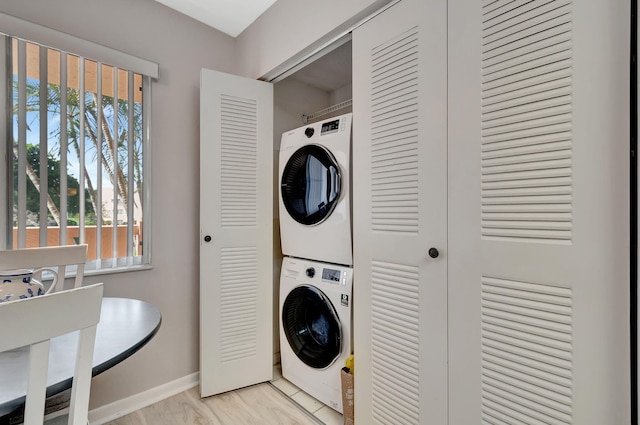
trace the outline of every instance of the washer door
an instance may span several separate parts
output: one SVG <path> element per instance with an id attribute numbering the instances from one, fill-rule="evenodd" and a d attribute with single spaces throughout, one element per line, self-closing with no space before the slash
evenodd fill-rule
<path id="1" fill-rule="evenodd" d="M 341 190 L 341 176 L 339 167 L 333 155 L 325 148 L 321 146 L 310 144 L 299 149 L 289 159 L 283 171 L 281 179 L 281 193 L 283 204 L 292 218 L 303 225 L 314 225 L 320 223 L 330 216 L 339 199 Z"/>
<path id="2" fill-rule="evenodd" d="M 331 302 L 325 294 L 316 287 L 304 285 L 295 288 L 288 294 L 282 308 L 282 317 L 283 329 L 290 346 L 299 359 L 312 368 L 320 369 L 328 367 L 337 359 L 341 352 L 342 333 L 341 326 L 338 316 Z"/>

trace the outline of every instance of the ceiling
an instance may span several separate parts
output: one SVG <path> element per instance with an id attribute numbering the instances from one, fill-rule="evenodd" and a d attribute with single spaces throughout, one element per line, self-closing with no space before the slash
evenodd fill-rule
<path id="1" fill-rule="evenodd" d="M 277 0 L 156 0 L 156 1 L 192 18 L 204 23 L 233 37 L 236 37 L 274 3 Z"/>

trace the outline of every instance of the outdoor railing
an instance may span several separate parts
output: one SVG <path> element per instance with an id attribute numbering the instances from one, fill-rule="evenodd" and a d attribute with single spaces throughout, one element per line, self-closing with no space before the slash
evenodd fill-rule
<path id="1" fill-rule="evenodd" d="M 47 230 L 47 246 L 71 245 L 80 243 L 80 234 L 78 226 L 68 226 L 65 244 L 60 242 L 60 229 L 57 227 L 49 227 Z M 114 225 L 104 225 L 101 229 L 101 259 L 108 259 L 114 257 L 113 241 Z M 84 243 L 88 245 L 87 260 L 95 260 L 97 257 L 96 253 L 97 239 L 97 226 L 85 226 L 84 230 L 85 234 L 85 238 Z M 127 257 L 127 225 L 117 225 L 117 247 L 116 258 Z M 36 247 L 40 246 L 40 227 L 26 227 L 26 248 Z M 133 226 L 134 238 L 134 255 L 142 255 L 142 238 L 140 225 Z M 13 248 L 17 249 L 17 228 L 13 228 Z"/>

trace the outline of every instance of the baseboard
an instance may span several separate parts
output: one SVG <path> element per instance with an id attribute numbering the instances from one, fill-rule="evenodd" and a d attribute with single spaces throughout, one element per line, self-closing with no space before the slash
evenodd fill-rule
<path id="1" fill-rule="evenodd" d="M 192 374 L 132 396 L 89 411 L 89 422 L 93 425 L 101 425 L 143 408 L 189 389 L 199 384 L 199 373 L 197 372 Z"/>

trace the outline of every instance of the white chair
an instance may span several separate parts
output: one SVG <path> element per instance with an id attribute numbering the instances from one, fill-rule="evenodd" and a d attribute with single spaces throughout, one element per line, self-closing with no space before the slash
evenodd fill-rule
<path id="1" fill-rule="evenodd" d="M 36 248 L 31 248 L 12 250 L 0 250 L 0 270 L 17 269 L 27 268 L 28 269 L 34 269 L 44 267 L 53 269 L 58 274 L 58 282 L 53 291 L 59 291 L 64 289 L 64 279 L 67 267 L 73 265 L 77 266 L 77 270 L 73 287 L 76 288 L 82 286 L 82 283 L 87 253 L 87 245 L 70 245 L 68 246 L 59 246 Z M 33 276 L 37 279 L 41 281 L 41 276 Z"/>
<path id="2" fill-rule="evenodd" d="M 0 303 L 0 323 L 14 323 L 20 326 L 3 326 L 0 342 L 0 352 L 28 346 L 30 350 L 27 391 L 24 418 L 24 425 L 42 425 L 44 421 L 44 414 L 49 356 L 49 340 L 55 337 L 79 330 L 78 346 L 71 392 L 68 425 L 87 425 L 93 354 L 97 324 L 100 319 L 101 303 L 103 291 L 102 283 L 9 302 Z M 55 423 L 61 423 L 58 417 Z"/>

